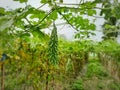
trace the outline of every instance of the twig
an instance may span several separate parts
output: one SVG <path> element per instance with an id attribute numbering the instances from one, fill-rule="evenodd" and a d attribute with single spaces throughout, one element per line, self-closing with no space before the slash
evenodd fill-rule
<path id="1" fill-rule="evenodd" d="M 60 5 L 58 9 L 66 8 L 67 9 L 73 9 L 77 10 L 75 9 L 79 10 L 90 9 L 99 9 L 102 10 L 100 9 L 108 10 L 111 8 L 103 8 L 97 7 L 91 8 L 87 7 L 89 8 L 81 8 L 69 7 L 63 6 L 62 8 Z"/>
<path id="2" fill-rule="evenodd" d="M 38 9 L 42 8 L 45 4 L 46 5 L 46 4 L 47 3 L 43 4 L 36 9 Z"/>
<path id="3" fill-rule="evenodd" d="M 85 1 L 83 0 L 82 0 L 78 3 L 63 3 L 57 2 L 56 4 L 62 5 L 66 5 L 75 6 L 76 5 L 77 6 L 86 4 L 84 2 Z M 83 2 L 84 3 L 80 3 L 82 2 L 83 1 Z M 92 2 L 91 1 L 91 3 L 92 3 Z"/>
<path id="4" fill-rule="evenodd" d="M 26 21 L 32 26 L 31 22 L 25 17 Z"/>
<path id="5" fill-rule="evenodd" d="M 90 17 L 101 18 L 105 18 L 102 16 L 97 16 L 94 15 Z"/>

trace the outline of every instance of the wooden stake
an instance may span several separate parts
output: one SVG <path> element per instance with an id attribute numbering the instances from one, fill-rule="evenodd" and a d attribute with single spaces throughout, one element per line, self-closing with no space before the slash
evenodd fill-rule
<path id="1" fill-rule="evenodd" d="M 2 63 L 1 68 L 1 90 L 4 90 L 4 63 Z"/>
<path id="2" fill-rule="evenodd" d="M 47 73 L 46 80 L 46 90 L 48 90 L 48 81 L 49 83 L 48 78 L 49 75 Z"/>

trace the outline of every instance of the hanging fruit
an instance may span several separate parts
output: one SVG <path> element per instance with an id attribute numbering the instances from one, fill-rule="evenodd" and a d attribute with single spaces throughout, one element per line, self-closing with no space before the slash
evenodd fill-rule
<path id="1" fill-rule="evenodd" d="M 55 23 L 53 23 L 53 29 L 51 34 L 49 43 L 48 44 L 48 59 L 50 63 L 54 65 L 58 64 L 58 41 L 57 28 L 55 25 Z"/>

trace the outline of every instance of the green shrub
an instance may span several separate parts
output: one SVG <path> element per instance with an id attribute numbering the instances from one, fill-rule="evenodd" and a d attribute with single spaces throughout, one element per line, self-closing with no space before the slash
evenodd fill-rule
<path id="1" fill-rule="evenodd" d="M 86 75 L 88 77 L 97 76 L 98 77 L 103 76 L 104 77 L 108 76 L 108 75 L 103 66 L 97 61 L 93 62 L 93 61 L 88 64 L 88 69 Z"/>
<path id="2" fill-rule="evenodd" d="M 100 89 L 103 90 L 105 88 L 105 84 L 104 83 L 100 83 L 96 86 Z"/>
<path id="3" fill-rule="evenodd" d="M 120 84 L 119 86 L 120 82 L 119 84 L 114 82 L 114 83 L 109 84 L 109 86 L 110 90 L 120 90 Z"/>
<path id="4" fill-rule="evenodd" d="M 72 90 L 84 90 L 83 85 L 83 83 L 82 79 L 79 79 L 75 81 L 72 86 Z"/>

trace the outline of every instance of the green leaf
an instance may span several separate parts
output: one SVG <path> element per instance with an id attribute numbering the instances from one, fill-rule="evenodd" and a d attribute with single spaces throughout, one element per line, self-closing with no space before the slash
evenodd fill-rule
<path id="1" fill-rule="evenodd" d="M 39 28 L 34 28 L 31 32 L 33 36 L 33 37 L 37 37 L 42 40 L 47 40 L 48 39 L 48 35 L 47 35 L 41 31 L 40 30 Z"/>
<path id="2" fill-rule="evenodd" d="M 96 29 L 96 25 L 94 24 L 90 24 L 89 29 L 91 30 L 95 30 Z"/>
<path id="3" fill-rule="evenodd" d="M 0 30 L 4 30 L 4 29 L 8 28 L 13 24 L 14 20 L 13 19 L 12 20 L 10 16 L 1 16 L 0 19 Z"/>
<path id="4" fill-rule="evenodd" d="M 96 10 L 88 10 L 87 13 L 90 17 L 91 16 L 95 14 L 96 14 Z"/>
<path id="5" fill-rule="evenodd" d="M 28 2 L 28 0 L 13 0 L 15 1 L 19 1 L 21 3 Z"/>
<path id="6" fill-rule="evenodd" d="M 76 33 L 78 34 L 75 34 L 75 38 L 80 38 L 80 33 Z"/>
<path id="7" fill-rule="evenodd" d="M 47 3 L 49 1 L 47 0 L 42 0 L 39 2 L 43 3 Z"/>
<path id="8" fill-rule="evenodd" d="M 60 0 L 60 3 L 63 3 L 63 0 Z"/>
<path id="9" fill-rule="evenodd" d="M 5 9 L 1 7 L 0 8 L 0 16 L 6 15 L 5 14 Z"/>
<path id="10" fill-rule="evenodd" d="M 51 15 L 50 13 L 49 19 L 55 20 L 59 17 L 58 16 L 56 9 Z"/>

